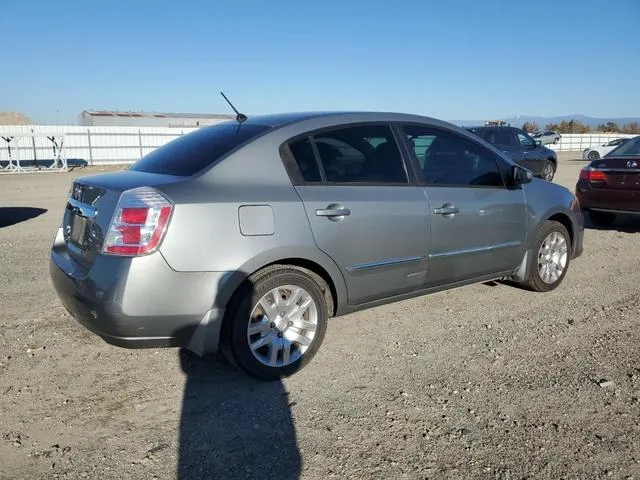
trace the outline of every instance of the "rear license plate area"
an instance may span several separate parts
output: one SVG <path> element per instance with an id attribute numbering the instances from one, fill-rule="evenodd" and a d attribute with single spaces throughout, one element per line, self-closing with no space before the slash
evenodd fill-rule
<path id="1" fill-rule="evenodd" d="M 72 214 L 70 218 L 70 229 L 69 240 L 76 245 L 80 247 L 84 246 L 86 228 L 87 224 L 87 219 L 83 217 L 76 214 Z"/>

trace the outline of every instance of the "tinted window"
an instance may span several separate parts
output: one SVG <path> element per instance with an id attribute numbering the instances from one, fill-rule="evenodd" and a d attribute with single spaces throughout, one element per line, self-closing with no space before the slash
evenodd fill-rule
<path id="1" fill-rule="evenodd" d="M 496 159 L 493 154 L 474 142 L 455 133 L 421 126 L 405 126 L 404 131 L 417 156 L 421 171 L 422 180 L 427 184 L 473 186 L 504 186 L 503 179 Z"/>
<path id="2" fill-rule="evenodd" d="M 239 124 L 234 122 L 217 125 L 200 129 L 176 139 L 146 155 L 131 166 L 130 170 L 153 173 L 182 176 L 190 176 L 209 166 L 222 156 L 238 146 L 260 134 L 269 128 L 261 125 Z"/>
<path id="3" fill-rule="evenodd" d="M 510 129 L 504 128 L 497 129 L 489 129 L 484 132 L 483 137 L 486 141 L 492 144 L 497 145 L 512 145 L 517 146 L 519 142 L 517 140 L 515 136 Z"/>
<path id="4" fill-rule="evenodd" d="M 304 138 L 290 145 L 290 149 L 302 176 L 303 180 L 306 182 L 321 182 L 321 177 L 319 169 L 310 139 L 308 138 Z"/>
<path id="5" fill-rule="evenodd" d="M 341 128 L 316 134 L 312 137 L 314 142 L 327 183 L 364 183 L 405 184 L 409 182 L 400 151 L 389 126 L 381 125 L 362 126 Z M 308 151 L 311 146 L 306 138 L 292 143 L 290 147 L 305 181 L 314 181 L 316 173 L 311 169 L 303 167 L 302 163 L 309 163 Z"/>
<path id="6" fill-rule="evenodd" d="M 535 145 L 535 140 L 534 140 L 527 135 L 523 134 L 525 133 L 519 133 L 517 134 L 518 140 L 521 146 L 526 147 Z"/>

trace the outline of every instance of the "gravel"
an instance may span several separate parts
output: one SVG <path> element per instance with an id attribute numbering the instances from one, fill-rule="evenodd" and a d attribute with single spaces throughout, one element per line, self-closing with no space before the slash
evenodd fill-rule
<path id="1" fill-rule="evenodd" d="M 498 283 L 476 285 L 390 305 L 332 320 L 319 355 L 302 372 L 279 383 L 261 383 L 242 375 L 220 358 L 205 361 L 178 349 L 128 350 L 110 346 L 78 325 L 59 304 L 48 278 L 48 249 L 62 212 L 71 179 L 86 171 L 0 176 L 0 207 L 31 207 L 30 218 L 0 230 L 0 479 L 98 478 L 105 479 L 238 478 L 324 479 L 329 478 L 406 479 L 640 478 L 640 257 L 637 253 L 640 221 L 626 218 L 609 230 L 586 229 L 584 255 L 572 263 L 562 286 L 549 294 L 536 294 Z M 556 181 L 572 188 L 583 162 L 562 153 Z"/>

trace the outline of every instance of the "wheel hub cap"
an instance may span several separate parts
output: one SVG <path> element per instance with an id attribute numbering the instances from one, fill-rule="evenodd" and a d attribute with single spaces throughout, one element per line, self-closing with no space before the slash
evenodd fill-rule
<path id="1" fill-rule="evenodd" d="M 546 237 L 542 243 L 538 253 L 538 266 L 540 278 L 547 284 L 555 283 L 562 275 L 566 267 L 568 251 L 568 245 L 564 236 L 559 232 L 552 232 Z"/>
<path id="2" fill-rule="evenodd" d="M 248 322 L 247 339 L 251 351 L 255 358 L 263 364 L 272 367 L 282 367 L 290 364 L 298 360 L 310 346 L 314 338 L 318 321 L 318 310 L 313 298 L 307 291 L 297 286 L 287 285 L 273 289 L 263 296 L 253 308 Z"/>

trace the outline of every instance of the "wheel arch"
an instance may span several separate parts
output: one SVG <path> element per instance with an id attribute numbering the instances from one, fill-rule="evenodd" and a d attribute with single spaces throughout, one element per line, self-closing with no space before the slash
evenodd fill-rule
<path id="1" fill-rule="evenodd" d="M 567 229 L 569 236 L 569 240 L 571 244 L 572 250 L 574 246 L 575 233 L 573 224 L 571 220 L 567 214 L 561 212 L 557 212 L 546 219 L 552 221 L 556 221 L 561 224 Z"/>
<path id="2" fill-rule="evenodd" d="M 329 315 L 334 316 L 339 315 L 347 303 L 347 287 L 343 276 L 339 268 L 331 258 L 317 249 L 304 247 L 282 247 L 277 249 L 264 252 L 248 261 L 236 271 L 231 273 L 218 293 L 216 300 L 217 305 L 224 308 L 228 304 L 232 302 L 233 298 L 244 285 L 262 274 L 275 269 L 288 266 L 305 272 L 316 280 L 325 293 Z"/>

